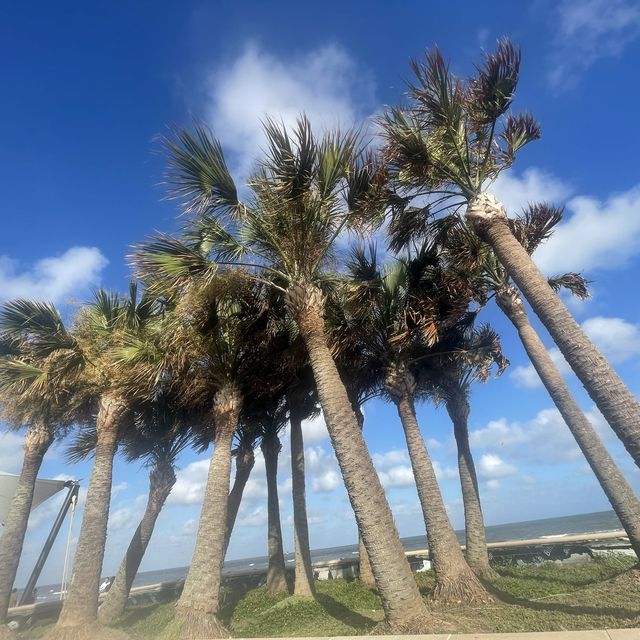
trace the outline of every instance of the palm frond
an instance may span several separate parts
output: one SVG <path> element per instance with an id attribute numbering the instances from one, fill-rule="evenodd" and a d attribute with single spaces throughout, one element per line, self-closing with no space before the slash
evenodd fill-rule
<path id="1" fill-rule="evenodd" d="M 175 130 L 172 136 L 161 139 L 169 157 L 168 161 L 169 169 L 166 179 L 169 189 L 169 197 L 181 200 L 186 211 L 195 213 L 220 211 L 224 213 L 233 212 L 238 203 L 237 190 L 226 163 L 220 142 L 215 138 L 207 127 L 201 123 L 195 123 L 192 131 L 185 129 Z"/>
<path id="2" fill-rule="evenodd" d="M 561 275 L 552 277 L 547 280 L 552 289 L 557 293 L 562 289 L 566 289 L 580 299 L 584 300 L 590 298 L 591 294 L 589 290 L 590 281 L 585 278 L 580 274 L 571 272 Z"/>
<path id="3" fill-rule="evenodd" d="M 520 50 L 516 48 L 509 39 L 504 38 L 498 41 L 495 52 L 485 54 L 484 65 L 476 67 L 476 74 L 471 80 L 469 86 L 469 94 L 470 110 L 476 122 L 481 125 L 489 124 L 494 122 L 509 109 L 518 82 L 521 58 Z"/>
<path id="4" fill-rule="evenodd" d="M 545 203 L 530 204 L 524 212 L 516 218 L 509 219 L 509 224 L 514 235 L 527 251 L 528 253 L 532 254 L 540 244 L 551 236 L 556 225 L 561 221 L 563 213 L 563 208 L 549 205 Z"/>

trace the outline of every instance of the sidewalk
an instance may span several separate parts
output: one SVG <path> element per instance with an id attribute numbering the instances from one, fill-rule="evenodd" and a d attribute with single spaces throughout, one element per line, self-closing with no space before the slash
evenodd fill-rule
<path id="1" fill-rule="evenodd" d="M 415 635 L 371 636 L 339 636 L 331 637 L 331 640 L 353 640 L 357 638 L 365 638 L 378 640 L 640 640 L 640 628 L 634 629 L 620 629 L 576 631 L 542 632 L 506 633 L 437 634 Z M 308 637 L 306 638 L 286 638 L 286 640 L 329 640 L 325 637 Z M 271 638 L 255 638 L 251 640 L 274 640 Z"/>

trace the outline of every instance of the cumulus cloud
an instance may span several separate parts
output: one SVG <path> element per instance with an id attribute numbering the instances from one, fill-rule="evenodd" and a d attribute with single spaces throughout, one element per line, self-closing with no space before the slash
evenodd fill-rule
<path id="1" fill-rule="evenodd" d="M 5 473 L 14 474 L 20 471 L 23 457 L 23 435 L 10 431 L 0 433 L 0 473 Z"/>
<path id="2" fill-rule="evenodd" d="M 177 479 L 172 491 L 167 500 L 167 504 L 180 504 L 184 505 L 195 504 L 200 504 L 203 500 L 209 467 L 209 459 L 194 461 L 177 472 Z"/>
<path id="3" fill-rule="evenodd" d="M 372 457 L 382 484 L 386 488 L 399 488 L 415 486 L 415 479 L 409 456 L 407 450 L 397 449 L 393 449 L 383 453 L 374 453 Z M 438 480 L 447 479 L 453 479 L 458 477 L 457 469 L 450 467 L 444 467 L 436 460 L 432 460 L 434 471 Z"/>
<path id="4" fill-rule="evenodd" d="M 302 426 L 303 436 L 305 443 L 312 444 L 317 444 L 329 439 L 326 423 L 323 415 L 321 412 L 320 414 L 312 418 L 303 421 Z"/>
<path id="5" fill-rule="evenodd" d="M 640 355 L 640 330 L 638 325 L 632 324 L 620 318 L 597 316 L 585 320 L 581 326 L 587 334 L 612 363 L 621 363 Z"/>
<path id="6" fill-rule="evenodd" d="M 207 120 L 225 148 L 233 152 L 235 169 L 243 176 L 247 174 L 259 150 L 265 146 L 261 123 L 267 115 L 282 121 L 290 127 L 302 112 L 306 113 L 315 127 L 351 126 L 373 111 L 375 86 L 371 74 L 360 66 L 343 48 L 332 44 L 289 58 L 280 58 L 262 49 L 256 44 L 247 44 L 238 58 L 212 71 L 207 82 L 208 103 L 206 109 Z"/>
<path id="7" fill-rule="evenodd" d="M 241 505 L 237 519 L 237 524 L 241 526 L 250 527 L 262 527 L 266 525 L 268 521 L 268 514 L 267 510 L 264 506 L 260 506 L 253 508 L 243 508 Z"/>
<path id="8" fill-rule="evenodd" d="M 478 465 L 478 473 L 481 478 L 489 480 L 493 479 L 502 478 L 508 476 L 513 475 L 517 472 L 517 468 L 513 465 L 505 462 L 497 455 L 489 453 L 481 455 Z"/>
<path id="9" fill-rule="evenodd" d="M 556 226 L 552 237 L 540 246 L 534 255 L 534 260 L 544 273 L 552 275 L 568 272 L 587 272 L 597 269 L 613 269 L 623 266 L 640 252 L 640 217 L 635 214 L 640 207 L 640 184 L 620 193 L 612 194 L 603 200 L 583 194 L 575 195 L 571 186 L 550 173 L 534 167 L 519 174 L 512 170 L 503 172 L 490 190 L 506 207 L 510 215 L 516 215 L 531 202 L 546 202 L 566 205 L 562 222 Z"/>
<path id="10" fill-rule="evenodd" d="M 45 299 L 54 303 L 64 302 L 69 296 L 83 293 L 100 282 L 101 274 L 108 262 L 99 249 L 92 247 L 72 247 L 60 256 L 42 258 L 26 269 L 17 261 L 5 255 L 0 257 L 0 301 L 18 297 Z"/>
<path id="11" fill-rule="evenodd" d="M 587 196 L 578 196 L 568 200 L 563 221 L 556 228 L 552 237 L 535 252 L 534 257 L 537 264 L 545 273 L 554 274 L 570 271 L 580 272 L 598 269 L 613 269 L 624 265 L 640 251 L 640 217 L 636 214 L 640 206 L 640 186 L 635 186 L 627 191 L 613 195 L 603 201 Z"/>
<path id="12" fill-rule="evenodd" d="M 322 493 L 328 493 L 333 491 L 339 487 L 341 482 L 339 474 L 333 469 L 329 469 L 324 472 L 317 475 L 313 478 L 312 487 L 315 492 Z"/>
<path id="13" fill-rule="evenodd" d="M 528 365 L 520 365 L 514 368 L 510 373 L 510 377 L 518 386 L 526 388 L 537 388 L 543 385 L 533 365 Z M 571 369 L 564 357 L 558 349 L 554 347 L 548 350 L 548 353 L 561 374 L 566 375 L 571 373 Z"/>
<path id="14" fill-rule="evenodd" d="M 505 206 L 510 216 L 518 214 L 530 204 L 541 201 L 553 203 L 562 203 L 572 194 L 572 188 L 561 180 L 550 173 L 539 168 L 531 167 L 519 175 L 512 169 L 506 171 L 500 174 L 498 178 L 490 190 Z"/>
<path id="15" fill-rule="evenodd" d="M 538 412 L 536 416 L 530 420 L 509 422 L 506 418 L 490 421 L 486 427 L 470 431 L 470 441 L 472 446 L 493 455 L 498 451 L 506 457 L 539 464 L 549 464 L 570 462 L 580 458 L 581 453 L 573 437 L 557 409 L 548 408 Z M 593 409 L 585 413 L 588 419 L 603 438 L 611 438 L 611 431 L 598 411 Z"/>
<path id="16" fill-rule="evenodd" d="M 554 88 L 572 87 L 579 81 L 580 75 L 600 59 L 618 56 L 640 35 L 640 6 L 636 0 L 563 0 L 557 4 L 553 18 L 553 22 L 555 33 L 554 46 L 550 55 L 551 70 L 548 77 L 551 84 Z"/>
<path id="17" fill-rule="evenodd" d="M 585 332 L 611 363 L 618 364 L 640 356 L 640 328 L 620 318 L 611 317 L 595 316 L 584 321 L 581 325 Z M 516 366 L 509 375 L 519 386 L 527 388 L 536 388 L 543 385 L 532 364 L 524 366 Z M 572 370 L 558 349 L 554 347 L 547 351 L 562 375 L 569 375 Z"/>
<path id="18" fill-rule="evenodd" d="M 384 488 L 398 488 L 407 487 L 415 485 L 414 473 L 410 465 L 398 465 L 392 467 L 385 471 L 380 471 L 378 475 Z"/>

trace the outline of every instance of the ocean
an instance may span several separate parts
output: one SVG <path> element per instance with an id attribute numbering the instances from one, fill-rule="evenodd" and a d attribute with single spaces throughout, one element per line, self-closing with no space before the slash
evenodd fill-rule
<path id="1" fill-rule="evenodd" d="M 618 519 L 613 511 L 591 513 L 496 525 L 486 527 L 487 542 L 496 542 L 554 536 L 614 531 L 622 528 Z M 143 586 L 168 581 L 176 581 L 186 577 L 188 566 L 140 572 L 134 582 L 134 586 Z M 268 560 L 266 556 L 225 561 L 222 573 L 229 574 L 266 570 Z M 354 543 L 349 545 L 312 550 L 312 561 L 317 562 L 353 558 L 358 552 L 358 545 Z M 60 585 L 38 585 L 38 594 L 37 601 L 41 601 L 59 598 Z M 426 549 L 426 535 L 401 538 L 406 551 Z M 294 553 L 289 553 L 284 555 L 287 563 L 292 565 L 294 561 Z M 464 544 L 464 530 L 459 530 L 456 534 L 460 542 Z"/>

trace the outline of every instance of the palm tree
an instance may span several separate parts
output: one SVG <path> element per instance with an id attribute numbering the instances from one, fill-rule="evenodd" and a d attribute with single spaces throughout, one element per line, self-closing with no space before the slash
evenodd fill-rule
<path id="1" fill-rule="evenodd" d="M 235 435 L 237 443 L 232 452 L 235 458 L 236 471 L 233 485 L 229 493 L 227 515 L 225 542 L 225 557 L 233 530 L 245 488 L 255 463 L 254 449 L 258 438 L 258 433 L 254 426 L 242 418 Z"/>
<path id="2" fill-rule="evenodd" d="M 77 395 L 92 403 L 97 410 L 95 416 L 96 442 L 94 461 L 84 511 L 82 524 L 75 553 L 71 583 L 58 622 L 47 638 L 93 637 L 99 633 L 97 623 L 99 584 L 106 539 L 108 515 L 111 493 L 113 460 L 121 433 L 130 419 L 130 400 L 127 396 L 126 380 L 115 374 L 114 363 L 114 349 L 118 346 L 122 331 L 131 331 L 143 336 L 147 324 L 156 311 L 153 301 L 145 295 L 140 301 L 120 297 L 99 289 L 92 302 L 81 309 L 71 332 L 73 340 L 70 345 L 59 340 L 54 346 L 56 355 L 72 361 L 79 390 Z"/>
<path id="3" fill-rule="evenodd" d="M 278 457 L 282 447 L 279 435 L 280 431 L 287 425 L 287 408 L 283 397 L 277 395 L 263 403 L 252 405 L 252 412 L 255 422 L 259 426 L 261 434 L 261 449 L 265 463 L 268 509 L 268 566 L 266 583 L 267 589 L 270 593 L 275 594 L 288 589 L 285 560 L 284 556 L 277 481 Z"/>
<path id="4" fill-rule="evenodd" d="M 519 77 L 520 53 L 508 40 L 500 40 L 494 53 L 485 55 L 484 63 L 469 80 L 463 81 L 453 76 L 438 49 L 428 53 L 423 63 L 413 62 L 415 83 L 409 87 L 413 103 L 409 108 L 389 109 L 382 119 L 383 134 L 386 138 L 385 154 L 391 166 L 397 186 L 406 196 L 396 202 L 396 220 L 414 227 L 426 225 L 429 218 L 445 213 L 458 216 L 466 208 L 464 216 L 472 230 L 489 245 L 544 325 L 593 400 L 635 461 L 640 466 L 640 403 L 624 384 L 612 367 L 586 335 L 536 266 L 529 254 L 514 235 L 504 207 L 487 191 L 503 169 L 511 166 L 518 151 L 528 143 L 540 137 L 540 127 L 530 114 L 508 114 Z M 426 196 L 427 203 L 418 207 L 407 206 L 416 195 Z"/>
<path id="5" fill-rule="evenodd" d="M 363 407 L 367 401 L 381 394 L 384 384 L 384 370 L 377 359 L 371 356 L 357 319 L 349 311 L 349 305 L 344 286 L 332 291 L 327 306 L 328 326 L 334 343 L 332 347 L 335 354 L 336 363 L 361 432 L 363 432 L 365 421 Z M 368 589 L 376 589 L 376 584 L 368 554 L 362 536 L 359 531 L 358 540 L 358 575 L 361 585 Z"/>
<path id="6" fill-rule="evenodd" d="M 416 379 L 443 332 L 448 328 L 468 324 L 466 309 L 469 299 L 465 286 L 444 270 L 436 246 L 422 245 L 412 257 L 397 261 L 382 274 L 378 270 L 375 247 L 370 246 L 369 253 L 361 249 L 354 250 L 349 266 L 351 271 L 350 296 L 355 315 L 360 317 L 360 337 L 367 342 L 367 352 L 375 354 L 385 369 L 385 392 L 396 406 L 403 427 L 427 531 L 430 554 L 436 577 L 436 585 L 432 595 L 434 599 L 446 602 L 489 602 L 491 598 L 471 570 L 465 560 L 448 517 L 430 457 L 416 418 L 415 399 L 423 390 L 419 389 Z"/>
<path id="7" fill-rule="evenodd" d="M 64 434 L 77 416 L 72 401 L 73 387 L 68 376 L 54 377 L 53 364 L 55 360 L 50 351 L 49 339 L 53 336 L 62 341 L 72 341 L 65 329 L 57 310 L 50 304 L 27 300 L 14 300 L 3 305 L 0 311 L 0 329 L 3 333 L 0 339 L 0 390 L 3 394 L 2 404 L 2 419 L 12 428 L 27 428 L 24 444 L 24 457 L 16 491 L 0 539 L 0 631 L 6 623 L 11 593 L 21 555 L 37 477 L 44 457 L 53 441 Z"/>
<path id="8" fill-rule="evenodd" d="M 304 420 L 313 416 L 317 411 L 317 401 L 310 368 L 306 367 L 303 371 L 297 382 L 290 385 L 287 391 L 286 396 L 291 432 L 290 437 L 293 511 L 294 527 L 295 561 L 295 574 L 293 594 L 299 596 L 315 596 L 314 574 L 311 559 L 306 502 L 305 467 L 304 445 L 302 424 Z"/>
<path id="9" fill-rule="evenodd" d="M 188 431 L 180 430 L 177 413 L 171 409 L 164 393 L 158 393 L 154 401 L 137 406 L 134 414 L 137 427 L 122 434 L 119 446 L 128 462 L 143 460 L 149 471 L 149 492 L 144 514 L 131 540 L 114 581 L 98 611 L 98 620 L 104 624 L 110 624 L 116 621 L 124 612 L 132 585 L 153 533 L 156 521 L 176 481 L 175 468 L 177 457 L 189 445 L 191 435 Z M 97 437 L 93 427 L 80 431 L 67 451 L 67 462 L 76 463 L 94 455 Z"/>
<path id="10" fill-rule="evenodd" d="M 500 375 L 509 362 L 503 357 L 498 336 L 488 325 L 479 328 L 464 327 L 462 331 L 448 331 L 440 341 L 426 371 L 436 399 L 442 400 L 452 421 L 458 456 L 458 466 L 464 507 L 466 543 L 465 556 L 469 565 L 480 578 L 487 580 L 496 579 L 497 573 L 490 567 L 486 542 L 484 521 L 475 466 L 469 442 L 468 419 L 470 412 L 469 398 L 471 385 L 475 381 L 487 381 L 491 367 L 495 364 Z"/>
<path id="11" fill-rule="evenodd" d="M 268 362 L 268 309 L 261 285 L 251 282 L 244 273 L 234 270 L 219 272 L 198 247 L 191 247 L 165 237 L 162 242 L 150 243 L 139 248 L 134 260 L 143 279 L 151 290 L 168 298 L 173 307 L 167 332 L 167 351 L 175 368 L 182 372 L 178 392 L 183 402 L 199 413 L 209 434 L 213 433 L 214 450 L 212 454 L 193 556 L 181 596 L 177 603 L 173 626 L 167 633 L 183 638 L 228 637 L 228 632 L 217 616 L 219 606 L 222 569 L 226 547 L 228 500 L 233 442 L 245 397 L 253 398 L 261 389 L 265 394 L 271 391 L 269 375 L 255 376 L 260 370 L 260 363 Z M 163 269 L 154 268 L 160 256 Z M 273 379 L 279 374 L 271 371 Z"/>
<path id="12" fill-rule="evenodd" d="M 477 301 L 485 305 L 491 297 L 514 325 L 532 363 L 599 482 L 624 528 L 636 552 L 640 549 L 640 505 L 634 492 L 585 414 L 575 400 L 529 319 L 523 302 L 506 272 L 489 247 L 471 233 L 462 221 L 445 229 L 444 236 L 449 263 L 457 266 L 470 281 Z M 562 211 L 543 205 L 531 205 L 522 215 L 509 221 L 514 234 L 530 254 L 553 232 L 554 227 L 561 219 Z M 569 273 L 549 279 L 550 286 L 556 291 L 563 287 L 582 298 L 588 297 L 587 281 L 579 274 Z"/>
<path id="13" fill-rule="evenodd" d="M 318 391 L 320 402 L 353 509 L 368 552 L 385 611 L 386 623 L 390 628 L 425 628 L 431 621 L 404 554 L 392 515 L 328 345 L 325 333 L 323 284 L 327 273 L 336 239 L 358 216 L 353 214 L 361 204 L 370 210 L 375 202 L 375 176 L 369 164 L 354 165 L 352 161 L 357 147 L 357 135 L 330 133 L 316 141 L 307 119 L 299 121 L 292 140 L 284 128 L 269 120 L 265 126 L 269 152 L 250 182 L 252 194 L 250 202 L 240 203 L 220 146 L 205 127 L 197 127 L 194 134 L 181 130 L 174 141 L 167 141 L 173 173 L 168 180 L 173 183 L 175 196 L 182 199 L 191 215 L 191 233 L 198 238 L 199 246 L 208 248 L 217 264 L 233 264 L 248 269 L 252 276 L 285 294 L 288 308 L 306 346 Z M 349 184 L 348 210 L 342 198 L 345 181 Z M 163 270 L 163 257 L 151 261 L 154 269 Z"/>

